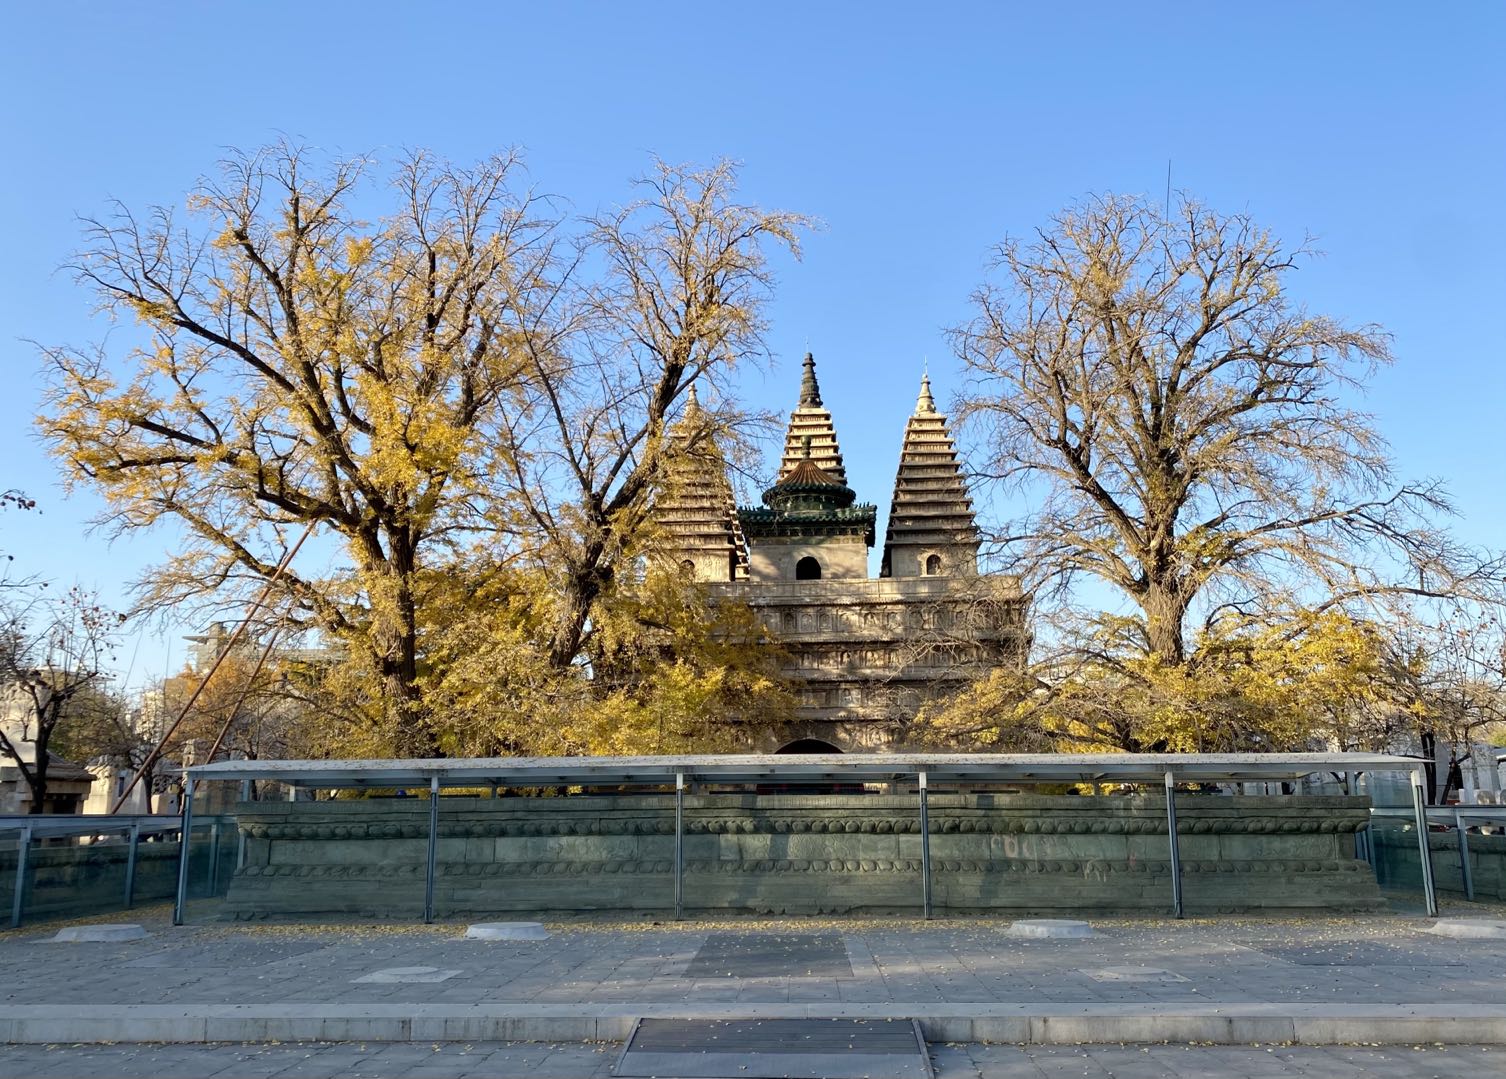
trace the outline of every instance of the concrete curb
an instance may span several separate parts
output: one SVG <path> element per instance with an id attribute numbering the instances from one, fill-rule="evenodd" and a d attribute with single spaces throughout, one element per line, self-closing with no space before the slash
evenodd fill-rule
<path id="1" fill-rule="evenodd" d="M 1125 1042 L 1201 1042 L 1228 1045 L 1273 1042 L 1318 1045 L 1354 1044 L 1506 1044 L 1506 1009 L 1425 1005 L 1161 1004 L 1157 1005 L 1067 1004 L 745 1004 L 696 1007 L 678 1003 L 595 1004 L 359 1005 L 292 1003 L 276 1005 L 15 1005 L 0 1018 L 0 1041 L 17 1044 L 128 1042 L 391 1041 L 621 1041 L 629 1035 L 636 1018 L 917 1018 L 928 1041 L 1036 1044 L 1105 1044 Z"/>

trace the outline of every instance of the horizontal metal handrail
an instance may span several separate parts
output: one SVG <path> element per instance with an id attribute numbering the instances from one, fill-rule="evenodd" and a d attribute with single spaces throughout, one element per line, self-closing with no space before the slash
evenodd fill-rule
<path id="1" fill-rule="evenodd" d="M 135 829 L 141 834 L 182 831 L 182 820 L 181 816 L 160 814 L 82 815 L 75 814 L 55 815 L 0 815 L 0 834 L 29 832 L 33 837 L 81 836 L 99 834 L 128 833 Z M 228 816 L 211 816 L 196 819 L 195 823 L 222 823 L 235 819 Z"/>
<path id="2" fill-rule="evenodd" d="M 1506 806 L 1462 806 L 1427 807 L 1425 811 L 1429 823 L 1436 823 L 1452 826 L 1460 819 L 1476 820 L 1506 823 Z M 1372 817 L 1390 817 L 1412 819 L 1414 811 L 1398 807 L 1372 807 L 1371 812 Z"/>

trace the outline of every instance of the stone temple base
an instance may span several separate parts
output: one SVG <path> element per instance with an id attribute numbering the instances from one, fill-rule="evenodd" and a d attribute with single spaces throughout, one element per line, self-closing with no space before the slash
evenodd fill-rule
<path id="1" fill-rule="evenodd" d="M 918 913 L 922 898 L 920 826 L 915 795 L 712 795 L 685 798 L 684 905 L 687 913 L 817 914 L 855 912 Z M 1165 913 L 1172 902 L 1165 810 L 1160 797 L 932 794 L 930 812 L 933 903 L 936 912 Z M 661 912 L 674 910 L 673 797 L 580 795 L 561 798 L 441 799 L 434 912 L 443 918 L 544 912 Z M 245 861 L 230 885 L 225 911 L 233 919 L 417 918 L 423 907 L 429 803 L 420 799 L 374 799 L 308 803 L 243 803 L 235 808 L 245 840 Z M 1183 794 L 1178 797 L 1179 839 L 1186 913 L 1364 910 L 1382 905 L 1374 875 L 1354 854 L 1354 832 L 1368 821 L 1368 799 L 1344 797 L 1234 797 Z"/>

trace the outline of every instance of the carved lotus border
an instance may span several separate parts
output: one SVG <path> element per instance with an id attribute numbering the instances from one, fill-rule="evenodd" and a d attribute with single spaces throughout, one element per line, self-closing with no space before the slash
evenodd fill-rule
<path id="1" fill-rule="evenodd" d="M 1132 863 L 1094 859 L 985 860 L 965 859 L 932 859 L 932 874 L 1059 876 L 1098 879 L 1114 876 L 1156 876 L 1170 873 L 1167 860 L 1138 860 Z M 528 877 L 547 878 L 594 876 L 668 876 L 674 864 L 664 858 L 591 861 L 533 861 L 486 863 L 448 863 L 437 866 L 440 878 Z M 921 869 L 920 859 L 792 859 L 692 860 L 685 862 L 686 875 L 732 875 L 781 873 L 918 874 Z M 1206 860 L 1183 860 L 1183 874 L 1223 875 L 1354 874 L 1366 868 L 1360 861 L 1337 859 L 1273 859 L 1232 863 Z M 375 879 L 424 879 L 423 866 L 412 864 L 247 865 L 239 872 L 247 878 Z"/>
<path id="2" fill-rule="evenodd" d="M 1164 819 L 1148 815 L 1082 819 L 1011 816 L 931 817 L 930 834 L 1150 835 L 1167 833 Z M 917 816 L 813 818 L 809 817 L 731 816 L 687 819 L 685 834 L 744 835 L 821 834 L 919 834 L 920 826 Z M 673 835 L 672 820 L 645 818 L 620 818 L 603 820 L 440 822 L 439 835 L 443 838 L 463 838 Z M 1367 814 L 1341 811 L 1320 817 L 1287 815 L 1218 816 L 1214 817 L 1184 816 L 1177 821 L 1179 835 L 1351 834 L 1368 822 Z M 240 829 L 248 838 L 278 840 L 354 840 L 426 838 L 427 823 L 246 823 Z"/>

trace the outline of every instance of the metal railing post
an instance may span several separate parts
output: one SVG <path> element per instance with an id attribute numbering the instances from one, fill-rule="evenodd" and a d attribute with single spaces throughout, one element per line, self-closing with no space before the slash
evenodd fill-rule
<path id="1" fill-rule="evenodd" d="M 1425 790 L 1426 776 L 1420 765 L 1412 770 L 1411 777 L 1415 826 L 1417 830 L 1421 859 L 1420 865 L 1427 912 L 1429 916 L 1435 917 L 1439 914 L 1432 868 L 1428 828 L 1425 805 Z"/>
<path id="2" fill-rule="evenodd" d="M 1474 901 L 1474 894 L 1469 847 L 1466 833 L 1467 829 L 1462 819 L 1462 814 L 1460 810 L 1456 809 L 1454 814 L 1459 851 L 1463 889 L 1467 900 Z"/>
<path id="3" fill-rule="evenodd" d="M 425 924 L 431 924 L 434 919 L 434 898 L 437 861 L 439 782 L 438 776 L 431 777 L 425 887 L 425 896 L 423 918 Z"/>
<path id="4" fill-rule="evenodd" d="M 210 863 L 208 875 L 208 891 L 211 896 L 216 895 L 218 891 L 219 873 L 219 863 L 221 840 L 221 822 L 217 820 L 212 820 L 210 826 L 211 830 L 210 849 Z"/>
<path id="5" fill-rule="evenodd" d="M 1175 784 L 1174 772 L 1167 770 L 1164 777 L 1169 844 L 1170 871 L 1172 891 L 1173 916 L 1178 919 L 1183 918 L 1183 903 L 1180 858 L 1174 788 Z"/>
<path id="6" fill-rule="evenodd" d="M 683 919 L 683 807 L 685 788 L 685 778 L 683 772 L 676 772 L 674 840 L 674 884 L 675 916 L 677 920 Z"/>
<path id="7" fill-rule="evenodd" d="M 18 848 L 10 927 L 14 929 L 21 925 L 23 910 L 25 888 L 29 857 L 29 852 L 32 836 L 32 826 L 26 825 L 21 828 Z"/>
<path id="8" fill-rule="evenodd" d="M 918 792 L 920 824 L 923 919 L 930 920 L 933 907 L 928 812 L 928 775 L 923 769 L 918 774 Z"/>
<path id="9" fill-rule="evenodd" d="M 240 872 L 245 866 L 247 839 L 245 833 L 239 828 L 238 817 L 236 821 L 237 837 L 236 872 Z M 243 780 L 240 786 L 240 802 L 247 803 L 251 801 L 252 785 L 250 780 Z"/>
<path id="10" fill-rule="evenodd" d="M 182 926 L 188 891 L 192 819 L 192 806 L 196 782 L 192 779 L 186 779 L 184 786 L 184 795 L 180 842 L 180 857 L 178 869 L 178 877 L 172 921 L 173 926 Z"/>
<path id="11" fill-rule="evenodd" d="M 134 890 L 140 832 L 140 822 L 136 821 L 130 826 L 128 841 L 129 845 L 125 876 L 123 899 L 123 904 L 126 909 L 130 909 L 134 904 Z"/>

